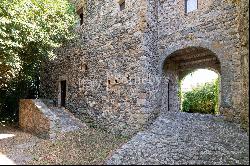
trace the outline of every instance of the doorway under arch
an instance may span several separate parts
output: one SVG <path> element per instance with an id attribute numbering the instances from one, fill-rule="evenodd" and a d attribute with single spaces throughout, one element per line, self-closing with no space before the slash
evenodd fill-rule
<path id="1" fill-rule="evenodd" d="M 162 95 L 162 102 L 161 107 L 162 111 L 180 111 L 181 102 L 180 97 L 179 88 L 180 90 L 180 81 L 188 74 L 197 69 L 208 69 L 214 71 L 221 77 L 221 67 L 220 62 L 218 58 L 215 53 L 210 50 L 206 48 L 200 47 L 185 47 L 187 48 L 180 49 L 170 54 L 165 60 L 163 65 L 162 86 L 163 84 Z M 221 87 L 219 90 L 219 106 L 221 99 Z M 221 83 L 221 79 L 219 79 L 219 86 Z"/>

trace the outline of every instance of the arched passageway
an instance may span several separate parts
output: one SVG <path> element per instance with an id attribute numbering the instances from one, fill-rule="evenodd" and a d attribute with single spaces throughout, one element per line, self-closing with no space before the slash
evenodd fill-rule
<path id="1" fill-rule="evenodd" d="M 211 50 L 201 47 L 186 47 L 186 48 L 178 50 L 170 54 L 166 59 L 163 66 L 163 71 L 162 82 L 163 86 L 162 95 L 162 107 L 161 107 L 163 111 L 179 111 L 181 102 L 180 99 L 180 95 L 179 91 L 180 87 L 180 81 L 188 74 L 193 71 L 197 69 L 209 69 L 215 71 L 221 78 L 221 69 L 220 62 L 216 55 Z M 219 104 L 221 99 L 219 94 Z M 221 84 L 220 82 L 219 80 L 219 84 Z"/>

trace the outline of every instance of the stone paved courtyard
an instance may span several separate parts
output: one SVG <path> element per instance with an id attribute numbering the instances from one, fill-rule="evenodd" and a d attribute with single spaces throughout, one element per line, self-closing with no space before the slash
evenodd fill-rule
<path id="1" fill-rule="evenodd" d="M 148 130 L 140 132 L 113 154 L 106 162 L 106 164 L 135 164 L 139 165 L 160 164 L 165 164 L 169 165 L 173 164 L 177 165 L 182 164 L 231 164 L 249 164 L 249 142 L 247 133 L 241 130 L 239 125 L 224 121 L 222 117 L 218 116 L 197 114 L 191 114 L 180 112 L 169 112 L 163 115 L 162 115 L 152 124 Z"/>

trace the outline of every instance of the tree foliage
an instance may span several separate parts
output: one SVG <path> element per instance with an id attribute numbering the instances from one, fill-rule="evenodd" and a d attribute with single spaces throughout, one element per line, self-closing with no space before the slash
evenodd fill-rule
<path id="1" fill-rule="evenodd" d="M 0 3 L 0 111 L 5 111 L 7 110 L 11 112 L 15 109 L 17 109 L 17 105 L 18 99 L 35 97 L 34 88 L 35 90 L 39 82 L 39 75 L 40 65 L 42 61 L 53 56 L 52 52 L 54 48 L 58 47 L 65 42 L 73 38 L 73 29 L 76 23 L 75 8 L 66 0 L 1 0 Z"/>
<path id="2" fill-rule="evenodd" d="M 218 83 L 218 79 L 217 78 L 214 82 L 206 83 L 203 85 L 197 87 L 192 90 L 185 93 L 183 95 L 182 111 L 186 112 L 195 113 L 214 114 L 218 112 L 218 99 L 219 93 L 218 89 L 219 85 Z"/>

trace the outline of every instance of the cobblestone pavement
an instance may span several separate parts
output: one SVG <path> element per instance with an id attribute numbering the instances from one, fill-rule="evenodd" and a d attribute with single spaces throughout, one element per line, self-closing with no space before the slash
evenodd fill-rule
<path id="1" fill-rule="evenodd" d="M 169 112 L 160 116 L 147 130 L 140 132 L 113 154 L 105 163 L 109 165 L 118 164 L 116 165 L 125 164 L 148 165 L 165 164 L 169 165 L 190 164 L 217 164 L 249 164 L 249 142 L 247 133 L 241 130 L 239 125 L 224 121 L 221 116 L 206 115 L 198 114 L 192 114 L 180 112 Z"/>

